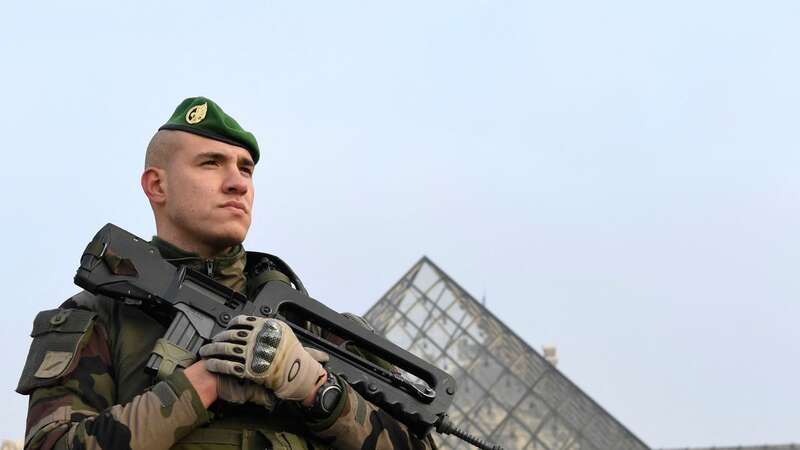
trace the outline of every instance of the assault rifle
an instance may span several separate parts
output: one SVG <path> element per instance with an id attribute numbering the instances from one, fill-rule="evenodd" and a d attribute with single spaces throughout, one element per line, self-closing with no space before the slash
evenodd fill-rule
<path id="1" fill-rule="evenodd" d="M 346 381 L 366 399 L 388 412 L 421 438 L 433 429 L 441 433 L 452 434 L 482 449 L 503 450 L 500 446 L 491 444 L 468 434 L 449 421 L 446 412 L 453 401 L 456 391 L 456 382 L 450 375 L 301 292 L 285 282 L 276 280 L 266 282 L 255 298 L 251 300 L 204 275 L 185 266 L 174 266 L 162 258 L 156 248 L 145 241 L 112 224 L 107 224 L 97 233 L 84 252 L 74 280 L 77 285 L 96 295 L 102 295 L 144 308 L 160 316 L 172 318 L 164 337 L 158 340 L 145 369 L 156 376 L 170 373 L 177 367 L 186 367 L 196 360 L 199 348 L 227 326 L 232 317 L 243 314 L 277 318 L 287 323 L 304 346 L 316 348 L 330 354 L 326 368 Z M 348 350 L 341 341 L 337 344 L 310 332 L 305 326 L 308 321 L 372 354 L 394 366 L 393 370 L 388 370 Z"/>

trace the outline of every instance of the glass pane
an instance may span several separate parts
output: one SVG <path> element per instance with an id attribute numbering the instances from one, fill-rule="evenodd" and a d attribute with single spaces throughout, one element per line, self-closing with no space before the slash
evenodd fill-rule
<path id="1" fill-rule="evenodd" d="M 456 341 L 448 350 L 449 355 L 455 359 L 462 367 L 468 367 L 479 354 L 480 348 L 476 342 L 467 335 L 463 334 Z"/>
<path id="2" fill-rule="evenodd" d="M 522 449 L 531 438 L 531 434 L 527 431 L 523 425 L 512 418 L 510 418 L 502 423 L 498 429 L 491 435 L 490 440 L 494 443 L 499 445 L 507 450 L 516 449 Z"/>
<path id="3" fill-rule="evenodd" d="M 439 309 L 435 304 L 428 300 L 426 300 L 425 305 L 427 311 L 427 315 L 426 319 L 424 323 L 424 328 L 426 331 L 431 328 L 434 324 L 438 324 L 441 322 L 441 318 L 444 317 L 444 312 Z"/>
<path id="4" fill-rule="evenodd" d="M 417 302 L 418 297 L 414 293 L 412 290 L 407 290 L 395 301 L 395 305 L 399 311 L 404 312 L 406 311 Z"/>
<path id="5" fill-rule="evenodd" d="M 472 366 L 471 371 L 472 376 L 487 389 L 493 389 L 503 371 L 503 367 L 497 362 L 497 360 L 486 353 L 482 353 Z"/>
<path id="6" fill-rule="evenodd" d="M 559 410 L 560 415 L 574 428 L 580 429 L 596 414 L 600 412 L 589 399 L 576 390 L 564 401 Z"/>
<path id="7" fill-rule="evenodd" d="M 380 308 L 376 308 L 368 315 L 364 317 L 375 329 L 377 334 L 384 334 L 390 323 L 400 314 L 394 307 L 387 303 L 382 302 Z"/>
<path id="8" fill-rule="evenodd" d="M 387 339 L 400 347 L 404 349 L 408 349 L 413 341 L 413 336 L 409 335 L 408 333 L 402 325 L 402 321 L 398 321 L 385 335 Z"/>
<path id="9" fill-rule="evenodd" d="M 501 336 L 490 345 L 490 353 L 496 357 L 500 363 L 506 367 L 510 367 L 520 358 L 528 358 L 528 352 L 518 343 L 518 339 L 512 336 Z"/>
<path id="10" fill-rule="evenodd" d="M 487 323 L 486 319 L 480 319 L 475 322 L 468 328 L 468 332 L 474 337 L 478 343 L 485 344 L 491 340 L 491 335 L 488 331 Z"/>
<path id="11" fill-rule="evenodd" d="M 388 293 L 384 296 L 383 300 L 387 301 L 393 305 L 396 305 L 400 297 L 406 292 L 410 285 L 408 278 L 403 278 L 394 286 L 390 289 Z"/>
<path id="12" fill-rule="evenodd" d="M 453 321 L 462 326 L 467 325 L 472 322 L 473 317 L 467 310 L 462 302 L 455 302 L 445 311 L 448 315 Z"/>
<path id="13" fill-rule="evenodd" d="M 422 266 L 414 278 L 413 283 L 420 291 L 425 292 L 435 283 L 439 281 L 440 277 L 438 273 L 432 268 L 432 266 L 426 263 L 422 265 Z"/>
<path id="14" fill-rule="evenodd" d="M 573 441 L 569 447 L 569 450 L 595 450 L 595 449 L 589 442 L 584 439 L 578 439 Z"/>
<path id="15" fill-rule="evenodd" d="M 433 363 L 438 359 L 441 354 L 441 350 L 429 340 L 424 337 L 420 337 L 409 349 L 410 352 L 428 362 Z"/>
<path id="16" fill-rule="evenodd" d="M 538 393 L 551 407 L 558 407 L 563 401 L 565 399 L 569 389 L 568 382 L 556 370 L 551 370 L 539 381 L 534 388 L 534 392 Z"/>
<path id="17" fill-rule="evenodd" d="M 435 442 L 438 449 L 443 450 L 460 450 L 465 448 L 461 446 L 461 440 L 456 437 L 442 434 L 433 433 Z"/>
<path id="18" fill-rule="evenodd" d="M 444 282 L 440 279 L 435 283 L 424 293 L 426 298 L 432 302 L 435 302 L 447 288 Z"/>
<path id="19" fill-rule="evenodd" d="M 624 439 L 617 447 L 621 450 L 648 450 L 646 446 L 633 436 Z"/>
<path id="20" fill-rule="evenodd" d="M 464 369 L 444 354 L 442 354 L 435 364 L 439 368 L 447 372 L 456 379 L 458 374 L 464 371 Z"/>
<path id="21" fill-rule="evenodd" d="M 455 301 L 455 297 L 452 291 L 448 288 L 447 288 L 442 290 L 442 291 L 438 297 L 432 297 L 431 299 L 436 302 L 437 305 L 440 309 L 445 310 Z M 442 285 L 446 287 L 444 283 Z"/>
<path id="22" fill-rule="evenodd" d="M 535 385 L 550 364 L 543 360 L 538 354 L 532 352 L 525 358 L 521 358 L 511 366 L 511 370 L 521 381 L 531 387 Z"/>
<path id="23" fill-rule="evenodd" d="M 546 446 L 534 438 L 525 448 L 524 450 L 550 450 Z"/>
<path id="24" fill-rule="evenodd" d="M 541 427 L 537 435 L 537 438 L 552 450 L 560 450 L 568 448 L 571 445 L 575 435 L 572 431 L 559 417 L 554 415 L 550 417 L 550 418 L 545 425 Z"/>
<path id="25" fill-rule="evenodd" d="M 427 303 L 424 299 L 417 301 L 417 304 L 413 305 L 406 314 L 409 320 L 422 329 L 426 329 L 425 324 L 430 315 L 430 308 Z"/>
<path id="26" fill-rule="evenodd" d="M 416 326 L 410 321 L 405 317 L 401 317 L 399 321 L 400 325 L 405 329 L 406 333 L 415 338 L 420 335 L 420 331 L 417 326 Z"/>
<path id="27" fill-rule="evenodd" d="M 425 331 L 430 339 L 436 343 L 441 348 L 446 349 L 456 337 L 459 332 L 459 330 L 455 323 L 443 315 L 441 315 L 435 320 L 433 320 Z"/>
<path id="28" fill-rule="evenodd" d="M 458 391 L 454 403 L 469 416 L 471 416 L 473 407 L 485 396 L 485 392 L 475 381 L 468 377 L 458 380 Z"/>
<path id="29" fill-rule="evenodd" d="M 449 418 L 453 423 L 458 424 L 462 422 L 465 418 L 465 415 L 458 406 L 454 404 L 448 409 L 447 414 Z"/>
<path id="30" fill-rule="evenodd" d="M 525 385 L 521 383 L 518 378 L 509 373 L 505 373 L 493 388 L 492 393 L 495 397 L 506 409 L 510 409 L 520 401 L 526 393 L 527 389 Z"/>
<path id="31" fill-rule="evenodd" d="M 507 415 L 507 411 L 493 399 L 488 395 L 473 412 L 473 420 L 481 426 L 484 430 L 484 436 L 487 436 L 494 431 Z"/>
<path id="32" fill-rule="evenodd" d="M 531 432 L 534 432 L 538 429 L 545 417 L 549 413 L 549 409 L 543 401 L 534 394 L 528 394 L 524 400 L 517 407 L 512 414 Z"/>
<path id="33" fill-rule="evenodd" d="M 586 428 L 581 431 L 587 439 L 598 449 L 612 449 L 620 438 L 619 428 L 614 420 L 604 415 L 596 415 Z"/>

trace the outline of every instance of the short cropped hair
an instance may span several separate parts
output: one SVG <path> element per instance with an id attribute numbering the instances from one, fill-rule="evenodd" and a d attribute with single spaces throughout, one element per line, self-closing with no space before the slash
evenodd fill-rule
<path id="1" fill-rule="evenodd" d="M 160 130 L 152 137 L 147 147 L 145 158 L 145 170 L 149 167 L 154 167 L 165 168 L 170 161 L 171 156 L 175 153 L 179 146 L 177 132 L 168 130 Z"/>

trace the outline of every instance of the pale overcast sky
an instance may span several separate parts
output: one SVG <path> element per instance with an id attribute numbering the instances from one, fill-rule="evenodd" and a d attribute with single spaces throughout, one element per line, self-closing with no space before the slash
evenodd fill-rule
<path id="1" fill-rule="evenodd" d="M 362 313 L 424 253 L 479 298 L 485 291 L 489 308 L 533 346 L 558 345 L 563 372 L 653 448 L 800 442 L 798 325 L 800 192 L 798 138 L 800 2 L 679 1 L 213 2 L 4 2 L 0 9 L 0 125 L 4 166 L 1 226 L 7 255 L 0 259 L 6 306 L 0 320 L 5 365 L 0 377 L 0 438 L 22 438 L 26 399 L 13 391 L 27 351 L 31 323 L 37 311 L 55 307 L 77 290 L 71 281 L 83 247 L 103 224 L 110 221 L 146 238 L 155 230 L 138 183 L 146 142 L 184 97 L 202 95 L 212 98 L 257 136 L 264 154 L 256 172 L 256 211 L 247 247 L 281 255 L 300 273 L 312 294 L 338 310 Z"/>

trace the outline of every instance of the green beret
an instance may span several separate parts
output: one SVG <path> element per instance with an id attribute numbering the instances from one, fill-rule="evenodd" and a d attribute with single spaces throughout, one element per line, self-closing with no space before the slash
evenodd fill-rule
<path id="1" fill-rule="evenodd" d="M 256 139 L 253 134 L 243 129 L 233 118 L 228 115 L 213 101 L 204 97 L 186 98 L 177 108 L 170 118 L 159 130 L 180 130 L 241 147 L 249 151 L 255 164 L 259 159 L 259 149 Z"/>

